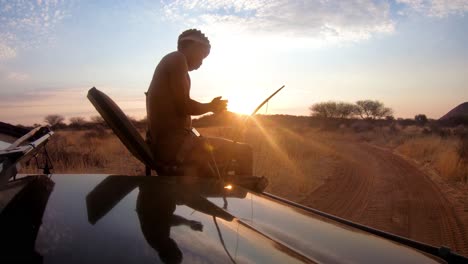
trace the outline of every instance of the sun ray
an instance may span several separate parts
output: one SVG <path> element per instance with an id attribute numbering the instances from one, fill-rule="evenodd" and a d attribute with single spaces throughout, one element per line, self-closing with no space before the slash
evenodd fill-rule
<path id="1" fill-rule="evenodd" d="M 291 159 L 287 153 L 285 153 L 272 136 L 263 125 L 263 124 L 256 119 L 255 118 L 251 118 L 251 119 L 259 129 L 263 136 L 264 136 L 268 143 L 273 149 L 275 154 L 279 156 L 280 159 L 286 163 L 287 167 L 288 168 L 294 171 L 300 175 L 297 176 L 304 177 L 303 173 Z"/>

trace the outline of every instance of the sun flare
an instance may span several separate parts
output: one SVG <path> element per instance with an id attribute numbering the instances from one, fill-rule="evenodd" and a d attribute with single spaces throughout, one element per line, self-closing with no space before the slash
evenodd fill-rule
<path id="1" fill-rule="evenodd" d="M 240 114 L 250 114 L 253 110 L 254 106 L 241 101 L 242 100 L 229 100 L 228 109 L 231 113 L 232 112 Z"/>
<path id="2" fill-rule="evenodd" d="M 258 100 L 254 100 L 257 98 L 246 97 L 248 96 L 237 94 L 232 95 L 227 97 L 228 101 L 228 111 L 229 111 L 240 114 L 245 114 L 250 115 L 255 109 L 259 103 Z"/>

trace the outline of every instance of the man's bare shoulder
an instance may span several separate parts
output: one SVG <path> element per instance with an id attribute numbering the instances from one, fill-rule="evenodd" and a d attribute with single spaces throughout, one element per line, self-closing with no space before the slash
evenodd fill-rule
<path id="1" fill-rule="evenodd" d="M 159 66 L 171 68 L 175 67 L 176 68 L 184 69 L 187 68 L 186 58 L 185 57 L 182 53 L 178 51 L 175 51 L 168 54 L 160 61 Z"/>

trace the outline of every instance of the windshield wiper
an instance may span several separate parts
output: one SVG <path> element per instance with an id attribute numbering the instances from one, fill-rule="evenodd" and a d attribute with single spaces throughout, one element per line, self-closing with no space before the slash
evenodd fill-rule
<path id="1" fill-rule="evenodd" d="M 0 187 L 4 186 L 8 181 L 11 178 L 16 176 L 19 167 L 19 163 L 23 161 L 27 161 L 38 153 L 42 148 L 46 144 L 53 133 L 48 127 L 44 126 L 43 127 L 39 127 L 32 130 L 28 133 L 14 142 L 14 143 L 4 150 L 0 150 Z"/>

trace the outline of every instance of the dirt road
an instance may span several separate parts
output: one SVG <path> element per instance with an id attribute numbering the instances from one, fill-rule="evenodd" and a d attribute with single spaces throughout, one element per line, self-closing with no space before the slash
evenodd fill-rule
<path id="1" fill-rule="evenodd" d="M 337 142 L 334 147 L 339 154 L 338 161 L 335 171 L 324 183 L 300 203 L 366 225 L 437 246 L 445 245 L 462 254 L 468 255 L 468 224 L 462 216 L 456 214 L 453 207 L 427 175 L 402 158 L 386 150 L 375 147 L 365 143 L 347 142 Z"/>

